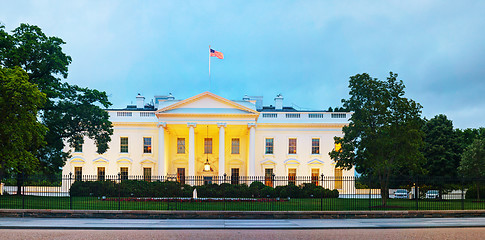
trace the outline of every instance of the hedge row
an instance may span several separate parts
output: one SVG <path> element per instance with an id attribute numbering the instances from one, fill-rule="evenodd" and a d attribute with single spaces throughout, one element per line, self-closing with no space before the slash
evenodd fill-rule
<path id="1" fill-rule="evenodd" d="M 466 192 L 465 199 L 477 199 L 478 195 L 477 192 L 477 188 L 475 184 L 474 186 L 470 187 Z M 480 186 L 479 189 L 480 199 L 485 199 L 485 186 Z"/>
<path id="2" fill-rule="evenodd" d="M 211 184 L 200 186 L 192 186 L 171 181 L 162 182 L 158 181 L 153 182 L 129 180 L 126 180 L 119 183 L 112 181 L 77 181 L 73 183 L 70 189 L 71 196 L 92 196 L 99 197 L 103 196 L 110 197 L 115 197 L 119 196 L 124 197 L 192 197 L 194 189 L 197 189 L 197 193 L 198 197 L 215 197 L 238 198 L 263 198 L 267 197 L 274 198 L 278 197 L 287 198 L 287 197 L 294 198 L 338 198 L 339 194 L 337 190 L 330 190 L 314 184 L 305 184 L 298 186 L 292 184 L 285 186 L 278 186 L 275 188 L 267 186 L 260 182 L 254 182 L 249 186 L 245 184 L 239 184 L 235 185 L 226 183 L 220 184 Z"/>

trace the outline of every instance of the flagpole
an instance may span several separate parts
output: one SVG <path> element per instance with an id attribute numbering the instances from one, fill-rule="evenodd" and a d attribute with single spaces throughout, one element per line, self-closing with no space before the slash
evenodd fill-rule
<path id="1" fill-rule="evenodd" d="M 209 47 L 209 92 L 211 88 L 211 74 L 210 70 L 211 66 L 211 57 L 210 44 Z"/>

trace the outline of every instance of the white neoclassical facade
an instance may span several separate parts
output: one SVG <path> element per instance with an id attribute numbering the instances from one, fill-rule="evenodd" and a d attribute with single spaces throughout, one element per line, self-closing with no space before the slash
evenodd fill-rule
<path id="1" fill-rule="evenodd" d="M 335 168 L 335 164 L 329 157 L 328 153 L 335 148 L 334 137 L 342 137 L 342 127 L 347 124 L 352 113 L 319 111 L 302 111 L 283 106 L 283 98 L 280 94 L 274 100 L 274 105 L 263 106 L 261 97 L 246 97 L 235 102 L 209 92 L 205 92 L 183 100 L 176 100 L 171 94 L 167 96 L 155 96 L 153 104 L 145 104 L 145 98 L 137 95 L 137 105 L 130 105 L 123 109 L 107 109 L 114 128 L 114 133 L 107 152 L 103 154 L 97 154 L 94 142 L 89 139 L 75 149 L 66 149 L 72 156 L 63 168 L 63 174 L 94 175 L 101 177 L 105 175 L 135 175 L 148 177 L 163 176 L 220 176 L 225 174 L 229 176 L 266 176 L 270 175 L 283 176 L 354 176 L 354 170 L 347 171 Z"/>

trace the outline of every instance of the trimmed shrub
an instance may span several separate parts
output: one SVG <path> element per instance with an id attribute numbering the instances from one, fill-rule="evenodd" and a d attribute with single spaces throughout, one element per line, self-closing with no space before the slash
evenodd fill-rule
<path id="1" fill-rule="evenodd" d="M 77 181 L 72 184 L 70 191 L 71 196 L 116 197 L 120 196 L 123 197 L 192 197 L 193 191 L 196 188 L 199 197 L 207 198 L 211 197 L 216 198 L 275 198 L 279 197 L 284 198 L 338 198 L 339 194 L 337 190 L 330 190 L 314 184 L 303 184 L 299 186 L 292 184 L 284 186 L 278 186 L 275 188 L 267 186 L 260 182 L 253 182 L 249 187 L 245 184 L 234 184 L 224 183 L 220 185 L 216 184 L 209 184 L 195 187 L 177 182 L 171 181 L 160 182 L 160 181 L 149 182 L 141 180 L 125 180 L 120 183 L 112 181 Z"/>
<path id="2" fill-rule="evenodd" d="M 466 192 L 465 198 L 468 199 L 477 199 L 478 195 L 477 193 L 477 189 L 476 185 L 474 185 L 470 187 Z M 479 186 L 480 199 L 481 199 L 485 200 L 485 186 Z"/>

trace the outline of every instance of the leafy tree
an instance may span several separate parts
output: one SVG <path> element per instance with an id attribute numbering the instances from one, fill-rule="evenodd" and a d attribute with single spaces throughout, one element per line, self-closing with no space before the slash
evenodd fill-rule
<path id="1" fill-rule="evenodd" d="M 423 127 L 423 130 L 425 134 L 423 148 L 422 150 L 426 160 L 425 168 L 428 176 L 432 177 L 432 179 L 436 179 L 436 181 L 430 183 L 440 189 L 440 197 L 443 190 L 443 181 L 439 181 L 439 178 L 443 177 L 452 178 L 456 178 L 458 175 L 457 169 L 459 165 L 460 161 L 461 148 L 459 135 L 453 128 L 453 123 L 445 115 L 441 114 L 427 121 Z"/>
<path id="2" fill-rule="evenodd" d="M 20 172 L 31 173 L 35 171 L 39 164 L 39 162 L 35 155 L 37 149 L 45 144 L 44 138 L 47 128 L 37 120 L 38 109 L 43 106 L 46 100 L 45 94 L 39 91 L 36 85 L 28 82 L 28 74 L 19 67 L 11 69 L 0 67 L 0 180 L 2 180 L 5 174 L 9 174 L 12 172 Z"/>
<path id="3" fill-rule="evenodd" d="M 468 128 L 463 130 L 459 129 L 455 129 L 455 130 L 459 137 L 461 145 L 461 149 L 462 151 L 465 149 L 474 142 L 475 139 L 485 139 L 485 128 L 481 127 L 476 129 Z"/>
<path id="4" fill-rule="evenodd" d="M 475 139 L 473 143 L 469 146 L 466 149 L 461 156 L 461 161 L 458 170 L 461 173 L 466 177 L 472 178 L 475 180 L 477 192 L 477 198 L 480 199 L 479 189 L 479 184 L 480 178 L 485 178 L 485 139 Z"/>
<path id="5" fill-rule="evenodd" d="M 37 154 L 40 161 L 40 168 L 44 173 L 51 174 L 59 171 L 69 156 L 69 154 L 62 151 L 67 142 L 72 148 L 77 141 L 83 143 L 83 137 L 87 136 L 95 141 L 98 153 L 104 153 L 108 148 L 108 143 L 113 130 L 107 114 L 101 107 L 107 108 L 110 104 L 106 93 L 92 89 L 84 88 L 61 81 L 61 77 L 67 79 L 68 71 L 68 66 L 71 62 L 71 57 L 62 52 L 62 45 L 66 43 L 62 39 L 55 37 L 47 37 L 38 26 L 22 24 L 10 34 L 4 30 L 4 26 L 0 26 L 0 65 L 11 68 L 18 65 L 28 73 L 29 82 L 36 84 L 42 93 L 46 94 L 47 100 L 41 109 L 38 116 L 41 121 L 48 129 L 45 139 L 47 143 Z"/>
<path id="6" fill-rule="evenodd" d="M 350 99 L 343 99 L 344 108 L 354 112 L 348 125 L 343 128 L 344 138 L 335 138 L 336 144 L 341 144 L 340 150 L 334 150 L 328 154 L 336 163 L 336 167 L 341 167 L 345 169 L 350 169 L 355 166 L 356 171 L 365 175 L 373 176 L 378 179 L 381 190 L 382 204 L 386 206 L 389 193 L 389 181 L 391 176 L 397 169 L 406 168 L 416 172 L 420 171 L 424 158 L 419 148 L 422 144 L 423 134 L 421 130 L 423 122 L 421 118 L 421 105 L 410 99 L 404 97 L 404 84 L 401 80 L 397 81 L 397 75 L 391 72 L 386 81 L 381 81 L 364 73 L 350 77 L 349 86 Z"/>

